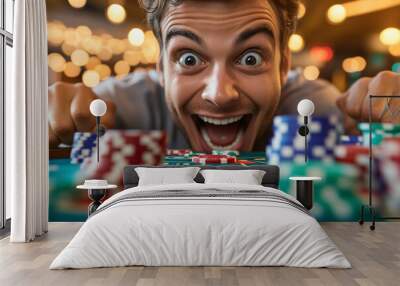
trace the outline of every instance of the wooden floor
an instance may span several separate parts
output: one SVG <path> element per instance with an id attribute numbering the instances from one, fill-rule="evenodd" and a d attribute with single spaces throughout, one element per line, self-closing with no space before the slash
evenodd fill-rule
<path id="1" fill-rule="evenodd" d="M 48 270 L 49 264 L 68 242 L 80 227 L 81 223 L 51 223 L 47 235 L 29 244 L 10 244 L 8 238 L 0 240 L 0 285 L 5 286 L 30 285 L 74 286 L 101 285 L 130 285 L 143 286 L 164 285 L 168 286 L 191 285 L 224 285 L 228 286 L 243 285 L 255 286 L 268 285 L 363 285 L 380 285 L 385 286 L 400 285 L 400 222 L 377 223 L 377 230 L 373 233 L 368 229 L 368 225 L 360 226 L 356 223 L 322 223 L 323 227 L 353 265 L 351 270 L 325 269 L 311 269 L 280 267 L 134 267 L 79 270 Z"/>

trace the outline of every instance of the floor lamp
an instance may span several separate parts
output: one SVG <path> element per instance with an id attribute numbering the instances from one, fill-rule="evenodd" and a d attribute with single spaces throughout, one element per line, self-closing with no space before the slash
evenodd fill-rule
<path id="1" fill-rule="evenodd" d="M 372 175 L 373 167 L 373 156 L 372 133 L 372 103 L 374 99 L 387 99 L 400 98 L 400 95 L 378 96 L 380 95 L 369 95 L 369 152 L 369 183 L 368 181 L 369 187 L 369 205 L 361 205 L 361 212 L 359 224 L 362 225 L 364 222 L 364 218 L 365 210 L 369 210 L 372 219 L 372 223 L 370 226 L 370 230 L 375 230 L 376 210 L 373 205 L 372 198 L 372 181 L 373 173 Z M 382 217 L 382 219 L 400 219 L 400 217 Z M 387 105 L 384 109 L 389 109 L 389 105 L 387 100 Z"/>

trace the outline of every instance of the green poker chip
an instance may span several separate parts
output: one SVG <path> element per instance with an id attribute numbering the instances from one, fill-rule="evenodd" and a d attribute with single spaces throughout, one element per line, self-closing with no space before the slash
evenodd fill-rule
<path id="1" fill-rule="evenodd" d="M 384 123 L 371 123 L 371 125 L 368 123 L 360 123 L 358 124 L 358 128 L 362 133 L 364 146 L 368 146 L 369 145 L 370 135 L 370 130 L 371 132 L 372 145 L 380 145 L 386 137 L 387 138 L 399 136 L 400 136 L 400 124 Z"/>
<path id="2" fill-rule="evenodd" d="M 359 123 L 358 126 L 359 130 L 364 133 L 365 132 L 369 132 L 371 128 L 372 133 L 373 132 L 381 132 L 395 134 L 400 134 L 400 124 L 386 123 L 371 123 L 371 125 L 368 123 L 364 123 L 366 122 L 362 123 Z"/>
<path id="3" fill-rule="evenodd" d="M 339 163 L 327 163 L 316 161 L 310 161 L 306 164 L 300 164 L 284 163 L 280 164 L 281 175 L 279 188 L 283 191 L 293 196 L 296 196 L 296 184 L 288 179 L 292 176 L 319 176 L 323 180 L 314 182 L 314 202 L 311 214 L 320 221 L 351 221 L 359 219 L 359 211 L 362 201 L 359 192 L 362 186 L 362 182 L 360 179 L 360 171 L 352 165 Z"/>
<path id="4" fill-rule="evenodd" d="M 213 150 L 212 153 L 214 155 L 224 155 L 235 156 L 239 156 L 240 154 L 240 152 L 236 150 Z"/>

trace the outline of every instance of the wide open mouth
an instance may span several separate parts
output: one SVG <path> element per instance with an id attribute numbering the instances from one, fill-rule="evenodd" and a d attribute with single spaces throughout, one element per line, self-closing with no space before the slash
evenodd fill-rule
<path id="1" fill-rule="evenodd" d="M 203 146 L 210 150 L 238 150 L 242 147 L 245 135 L 252 117 L 252 114 L 245 114 L 227 117 L 214 117 L 197 114 L 193 114 L 192 117 L 197 127 L 199 134 L 199 136 L 203 142 Z"/>

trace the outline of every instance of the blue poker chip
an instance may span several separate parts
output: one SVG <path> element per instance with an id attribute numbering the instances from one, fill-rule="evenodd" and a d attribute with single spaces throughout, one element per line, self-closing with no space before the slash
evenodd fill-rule
<path id="1" fill-rule="evenodd" d="M 71 162 L 73 164 L 79 164 L 83 163 L 86 159 L 91 157 L 92 154 L 96 148 L 97 144 L 96 140 L 97 138 L 96 133 L 82 132 L 78 132 L 74 134 L 73 144 L 70 156 Z"/>
<path id="2" fill-rule="evenodd" d="M 287 115 L 274 117 L 273 128 L 274 135 L 266 149 L 267 156 L 271 157 L 273 162 L 287 161 L 300 162 L 304 162 L 305 152 L 305 138 L 298 133 L 299 128 L 304 124 L 304 118 L 299 116 Z M 312 160 L 329 161 L 334 161 L 334 147 L 340 142 L 339 137 L 339 132 L 340 130 L 337 116 L 321 117 L 316 116 L 314 117 L 310 117 L 308 123 L 309 133 L 307 137 L 308 159 Z"/>
<path id="3" fill-rule="evenodd" d="M 276 164 L 282 162 L 286 162 L 305 163 L 305 152 L 299 152 L 289 148 L 283 148 L 280 150 L 275 150 L 267 148 L 266 152 L 269 164 Z M 334 154 L 333 150 L 312 149 L 307 153 L 308 160 L 313 160 L 325 162 L 334 162 Z"/>
<path id="4" fill-rule="evenodd" d="M 362 136 L 352 135 L 344 135 L 340 136 L 340 145 L 359 145 L 363 143 L 363 138 Z"/>
<path id="5" fill-rule="evenodd" d="M 305 154 L 305 150 L 298 150 L 290 146 L 285 146 L 279 149 L 278 149 L 270 147 L 267 148 L 267 152 L 270 152 L 278 154 L 283 157 L 288 158 L 292 158 L 297 155 L 300 154 L 304 155 Z M 334 157 L 334 149 L 327 149 L 322 146 L 318 147 L 314 147 L 307 150 L 307 154 L 312 157 L 318 158 L 322 158 L 326 156 L 329 156 Z"/>
<path id="6" fill-rule="evenodd" d="M 285 134 L 290 134 L 297 133 L 300 126 L 304 125 L 304 118 L 302 117 L 290 115 L 284 115 L 280 116 L 276 116 L 273 121 L 273 126 L 274 132 L 279 132 Z M 310 130 L 310 133 L 316 133 L 322 134 L 327 132 L 330 130 L 335 130 L 340 131 L 338 120 L 336 116 L 324 117 L 320 117 L 310 117 L 309 119 L 308 126 Z"/>

